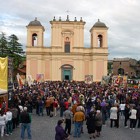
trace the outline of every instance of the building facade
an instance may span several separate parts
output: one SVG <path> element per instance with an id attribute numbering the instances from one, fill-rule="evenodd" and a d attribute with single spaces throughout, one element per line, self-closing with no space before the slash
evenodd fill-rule
<path id="1" fill-rule="evenodd" d="M 50 22 L 51 26 L 51 47 L 44 47 L 44 33 L 45 29 L 37 19 L 29 23 L 27 27 L 27 37 L 26 60 L 26 76 L 31 75 L 35 81 L 38 75 L 43 75 L 44 80 L 50 80 L 54 81 L 63 80 L 69 80 L 84 81 L 86 76 L 93 77 L 93 81 L 101 81 L 102 77 L 107 75 L 108 50 L 107 37 L 107 33 L 108 29 L 106 25 L 98 20 L 93 26 L 90 30 L 91 41 L 89 49 L 84 47 L 84 29 L 85 23 L 82 18 L 78 21 L 76 18 L 72 21 L 69 20 L 69 16 L 67 16 L 66 20 L 61 20 L 60 17 L 57 21 L 55 18 Z"/>
<path id="2" fill-rule="evenodd" d="M 136 77 L 140 77 L 140 65 L 137 60 L 130 58 L 114 58 L 113 63 L 113 74 L 116 75 L 120 75 L 118 74 L 123 75 L 127 75 L 131 78 Z"/>

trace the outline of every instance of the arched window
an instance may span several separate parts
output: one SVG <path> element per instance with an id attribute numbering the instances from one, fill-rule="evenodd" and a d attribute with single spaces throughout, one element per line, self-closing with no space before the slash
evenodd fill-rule
<path id="1" fill-rule="evenodd" d="M 70 44 L 69 37 L 66 37 L 65 42 L 64 46 L 65 44 L 64 49 L 65 53 L 70 53 Z"/>
<path id="2" fill-rule="evenodd" d="M 32 46 L 37 46 L 37 42 L 38 38 L 36 33 L 35 33 L 33 34 L 32 35 Z"/>
<path id="3" fill-rule="evenodd" d="M 118 70 L 118 75 L 121 74 L 119 75 L 124 75 L 124 69 L 120 68 Z"/>
<path id="4" fill-rule="evenodd" d="M 98 47 L 102 47 L 103 38 L 102 35 L 98 35 Z"/>

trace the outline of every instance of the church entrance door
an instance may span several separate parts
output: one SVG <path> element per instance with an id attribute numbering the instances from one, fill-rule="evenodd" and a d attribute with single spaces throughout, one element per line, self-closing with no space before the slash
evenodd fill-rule
<path id="1" fill-rule="evenodd" d="M 69 69 L 64 69 L 63 72 L 63 80 L 71 80 L 71 70 Z"/>
<path id="2" fill-rule="evenodd" d="M 72 79 L 73 67 L 70 65 L 66 64 L 62 66 L 61 65 L 62 73 L 62 80 L 66 80 L 71 81 Z"/>

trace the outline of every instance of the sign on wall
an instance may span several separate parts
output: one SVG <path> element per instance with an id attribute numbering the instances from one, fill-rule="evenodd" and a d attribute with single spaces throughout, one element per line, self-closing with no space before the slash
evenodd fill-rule
<path id="1" fill-rule="evenodd" d="M 85 83 L 87 84 L 91 84 L 93 81 L 93 75 L 85 75 Z"/>

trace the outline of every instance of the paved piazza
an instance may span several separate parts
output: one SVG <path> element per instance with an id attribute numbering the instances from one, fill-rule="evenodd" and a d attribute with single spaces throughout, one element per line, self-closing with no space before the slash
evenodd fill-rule
<path id="1" fill-rule="evenodd" d="M 37 116 L 34 112 L 32 115 L 32 129 L 31 127 L 32 133 L 32 140 L 55 140 L 55 128 L 58 119 L 62 119 L 58 116 L 54 117 L 51 118 L 46 116 L 46 114 L 43 115 L 45 116 Z M 106 126 L 103 126 L 102 132 L 100 137 L 95 139 L 98 140 L 140 140 L 140 129 L 130 130 L 128 127 L 127 129 L 123 127 L 123 119 L 124 118 L 120 119 L 120 127 L 118 128 L 110 128 L 109 125 L 109 119 L 106 124 Z M 7 137 L 8 136 L 4 136 L 3 138 L 0 138 L 0 140 L 2 139 L 5 140 L 20 140 L 20 128 L 16 128 L 16 130 L 14 130 L 12 135 Z M 87 140 L 89 139 L 86 127 L 86 125 L 84 125 L 84 134 L 81 135 L 81 138 L 73 138 L 73 137 L 71 134 L 70 140 L 79 140 L 77 139 L 83 140 Z M 73 134 L 73 129 L 74 127 L 72 125 L 72 132 Z M 27 132 L 26 134 L 26 140 L 27 140 Z"/>

